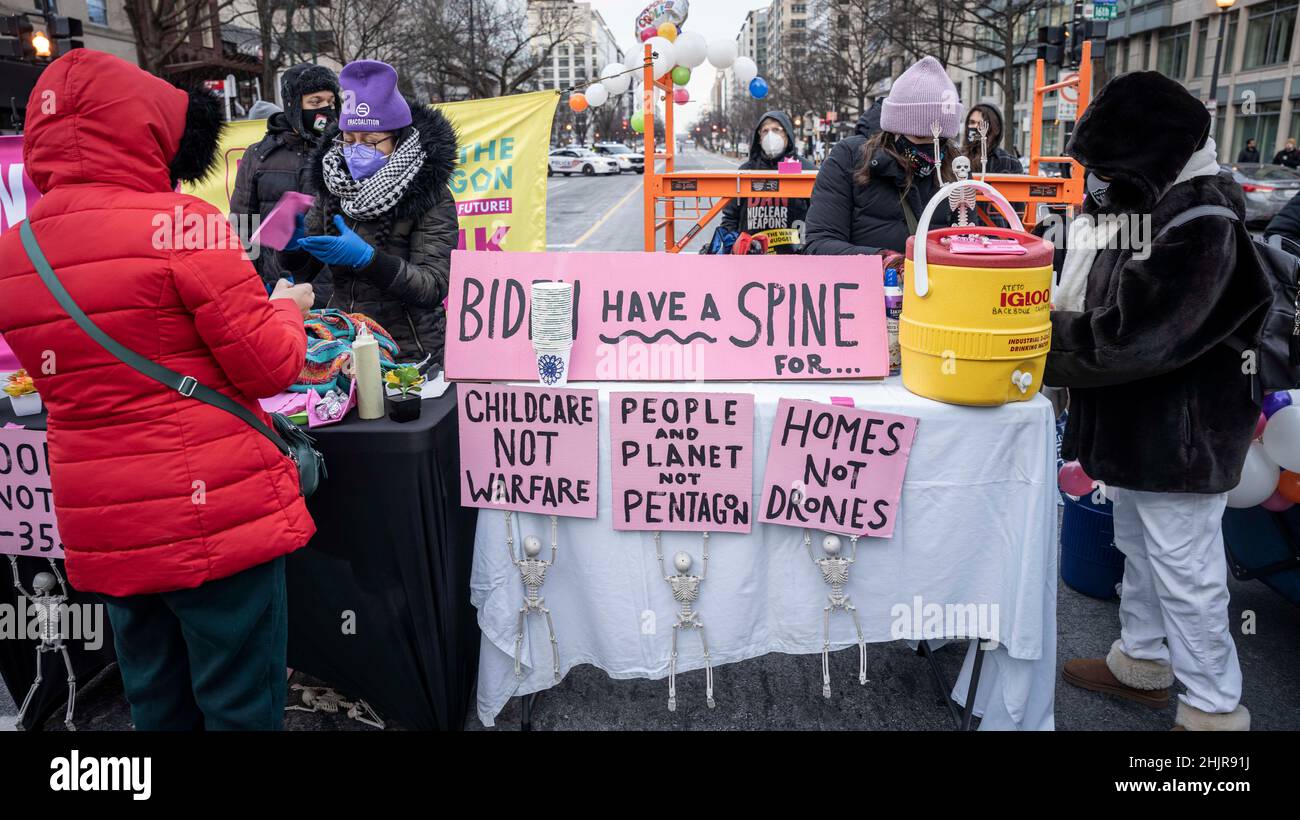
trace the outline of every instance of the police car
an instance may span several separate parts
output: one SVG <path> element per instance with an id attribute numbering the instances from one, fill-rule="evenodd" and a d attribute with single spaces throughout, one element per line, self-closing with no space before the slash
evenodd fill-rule
<path id="1" fill-rule="evenodd" d="M 644 173 L 644 157 L 620 143 L 597 143 L 594 147 L 595 153 L 614 159 L 619 163 L 620 171 L 631 171 L 637 173 Z"/>
<path id="2" fill-rule="evenodd" d="M 618 161 L 608 157 L 603 157 L 586 148 L 576 147 L 554 149 L 549 156 L 548 177 L 557 173 L 568 176 L 577 172 L 587 176 L 601 174 L 620 174 L 620 167 Z"/>

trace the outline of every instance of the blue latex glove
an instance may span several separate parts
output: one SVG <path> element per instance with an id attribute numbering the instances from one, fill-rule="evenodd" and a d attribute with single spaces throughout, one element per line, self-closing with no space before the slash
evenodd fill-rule
<path id="1" fill-rule="evenodd" d="M 295 227 L 290 239 L 282 250 L 287 251 L 297 251 L 301 249 L 300 241 L 306 237 L 306 233 L 305 214 L 299 214 L 295 216 Z"/>
<path id="2" fill-rule="evenodd" d="M 333 221 L 340 234 L 339 236 L 309 236 L 300 240 L 299 247 L 307 251 L 319 260 L 328 264 L 352 267 L 364 267 L 374 259 L 375 249 L 345 224 L 342 215 L 335 215 Z"/>

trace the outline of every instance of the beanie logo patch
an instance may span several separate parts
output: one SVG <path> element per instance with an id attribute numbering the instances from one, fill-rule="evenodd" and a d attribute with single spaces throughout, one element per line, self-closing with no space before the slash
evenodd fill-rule
<path id="1" fill-rule="evenodd" d="M 356 114 L 361 117 L 366 117 L 370 111 L 370 106 L 366 103 L 363 102 L 358 104 L 355 110 Z"/>

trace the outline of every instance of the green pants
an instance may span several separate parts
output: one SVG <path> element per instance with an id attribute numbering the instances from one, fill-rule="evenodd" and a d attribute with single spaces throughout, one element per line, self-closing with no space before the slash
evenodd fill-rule
<path id="1" fill-rule="evenodd" d="M 103 596 L 115 638 L 117 658 L 136 730 L 144 731 L 256 730 L 275 731 L 282 729 L 286 690 L 287 605 L 283 557 L 190 590 L 120 597 Z"/>

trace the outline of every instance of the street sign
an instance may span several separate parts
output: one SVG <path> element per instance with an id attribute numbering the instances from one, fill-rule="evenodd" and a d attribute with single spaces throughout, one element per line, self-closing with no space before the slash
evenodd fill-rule
<path id="1" fill-rule="evenodd" d="M 1116 19 L 1117 11 L 1117 4 L 1116 0 L 1092 0 L 1083 4 L 1083 17 L 1087 20 L 1112 20 Z"/>
<path id="2" fill-rule="evenodd" d="M 1059 90 L 1059 94 L 1063 103 L 1077 103 L 1078 99 L 1078 85 L 1065 87 Z M 1080 78 L 1078 72 L 1072 71 L 1065 74 L 1060 77 L 1059 82 L 1076 81 Z"/>

